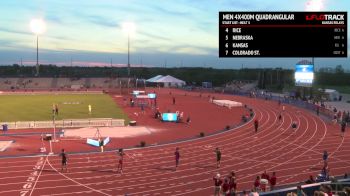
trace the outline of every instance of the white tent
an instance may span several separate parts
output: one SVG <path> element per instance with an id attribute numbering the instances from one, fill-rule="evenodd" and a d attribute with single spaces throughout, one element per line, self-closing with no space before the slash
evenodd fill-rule
<path id="1" fill-rule="evenodd" d="M 324 93 L 325 93 L 327 97 L 326 98 L 327 100 L 332 101 L 337 101 L 339 100 L 339 96 L 340 96 L 339 92 L 333 89 L 325 89 Z"/>
<path id="2" fill-rule="evenodd" d="M 161 83 L 165 86 L 163 87 L 180 87 L 186 85 L 185 81 L 181 80 L 169 75 L 165 76 L 158 75 L 158 76 L 148 79 L 147 82 Z"/>
<path id="3" fill-rule="evenodd" d="M 159 79 L 165 76 L 162 75 L 158 75 L 156 76 L 151 78 L 145 81 L 148 82 L 155 82 Z"/>

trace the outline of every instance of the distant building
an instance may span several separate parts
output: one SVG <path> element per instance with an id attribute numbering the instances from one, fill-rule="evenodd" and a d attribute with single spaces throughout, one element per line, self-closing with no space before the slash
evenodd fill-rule
<path id="1" fill-rule="evenodd" d="M 319 72 L 328 73 L 335 73 L 335 68 L 331 67 L 323 67 L 318 70 Z"/>

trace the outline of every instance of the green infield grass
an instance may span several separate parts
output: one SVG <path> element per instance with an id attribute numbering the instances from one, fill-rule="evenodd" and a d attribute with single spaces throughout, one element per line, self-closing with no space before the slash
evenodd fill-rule
<path id="1" fill-rule="evenodd" d="M 86 95 L 82 94 L 76 95 L 72 94 L 60 95 L 29 95 L 0 95 L 0 122 L 29 121 L 53 120 L 53 113 L 52 111 L 54 103 L 58 105 L 58 114 L 56 117 L 57 120 L 66 119 L 75 119 L 98 118 L 106 118 L 125 119 L 126 122 L 130 121 L 127 116 L 118 106 L 109 95 L 103 94 L 92 94 Z M 91 105 L 92 111 L 90 115 L 88 105 Z"/>

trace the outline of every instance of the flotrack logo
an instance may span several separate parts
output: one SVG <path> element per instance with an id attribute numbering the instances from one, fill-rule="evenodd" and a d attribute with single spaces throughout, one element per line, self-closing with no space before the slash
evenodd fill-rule
<path id="1" fill-rule="evenodd" d="M 344 21 L 344 14 L 308 14 L 310 15 L 306 15 L 306 20 L 309 21 L 315 20 L 318 21 Z"/>

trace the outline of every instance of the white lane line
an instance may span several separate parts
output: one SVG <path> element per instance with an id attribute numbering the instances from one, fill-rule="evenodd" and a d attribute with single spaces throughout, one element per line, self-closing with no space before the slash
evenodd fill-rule
<path id="1" fill-rule="evenodd" d="M 45 166 L 47 159 L 47 157 L 46 157 L 44 162 L 41 167 L 40 172 L 37 177 L 33 186 L 29 195 L 30 196 L 31 196 L 35 188 L 38 181 Z"/>
<path id="2" fill-rule="evenodd" d="M 105 193 L 96 189 L 90 187 L 78 182 L 78 181 L 75 180 L 60 172 L 55 168 L 51 165 L 50 161 L 47 158 L 47 163 L 49 164 L 51 168 L 64 177 L 72 181 L 73 182 L 93 191 L 96 192 L 103 194 L 103 195 L 112 196 L 112 195 Z"/>

